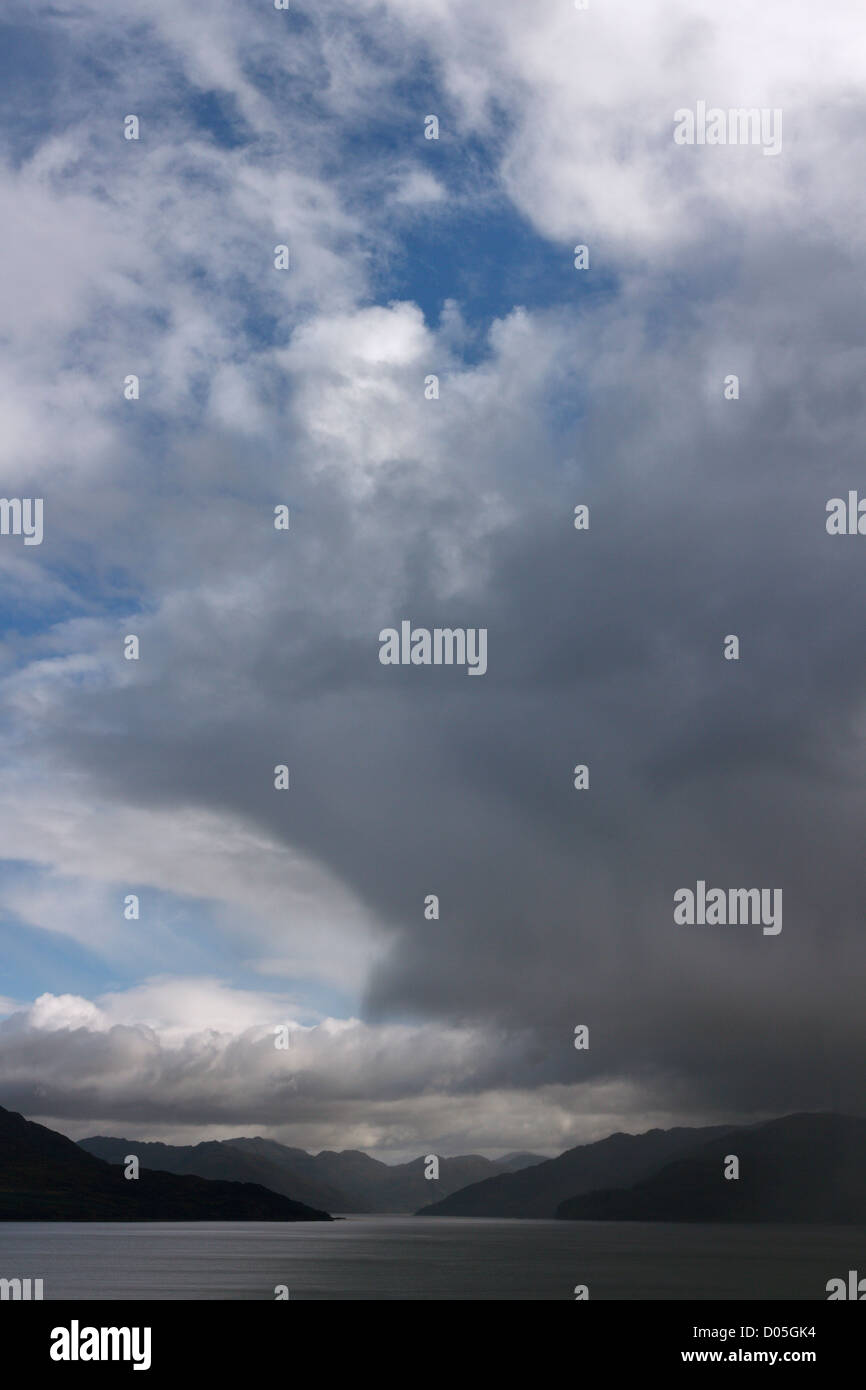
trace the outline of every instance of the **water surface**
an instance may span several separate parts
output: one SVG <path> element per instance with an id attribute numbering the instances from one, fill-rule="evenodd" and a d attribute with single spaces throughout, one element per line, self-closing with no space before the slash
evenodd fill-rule
<path id="1" fill-rule="evenodd" d="M 588 1284 L 591 1299 L 826 1299 L 826 1282 L 853 1269 L 866 1270 L 866 1228 L 538 1221 L 357 1215 L 336 1223 L 0 1223 L 0 1277 L 43 1277 L 45 1299 L 273 1300 L 275 1285 L 288 1285 L 291 1300 L 572 1300 L 575 1284 Z"/>

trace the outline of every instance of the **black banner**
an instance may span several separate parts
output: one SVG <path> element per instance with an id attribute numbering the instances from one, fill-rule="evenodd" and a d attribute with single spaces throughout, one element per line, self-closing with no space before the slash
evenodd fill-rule
<path id="1" fill-rule="evenodd" d="M 53 1381 L 106 1372 L 158 1378 L 177 1372 L 222 1375 L 284 1373 L 289 1380 L 299 1369 L 298 1350 L 305 1344 L 322 1344 L 330 1374 L 343 1355 L 355 1361 L 370 1354 L 370 1335 L 422 1339 L 424 1379 L 440 1365 L 450 1373 L 465 1360 L 452 1336 L 486 1360 L 497 1346 L 508 1347 L 511 1357 L 516 1340 L 531 1355 L 534 1335 L 565 1337 L 570 1361 L 579 1373 L 593 1365 L 596 1374 L 635 1371 L 664 1374 L 675 1367 L 729 1366 L 802 1366 L 826 1375 L 856 1366 L 865 1329 L 862 1312 L 833 1304 L 750 1302 L 725 1304 L 650 1302 L 580 1302 L 561 1318 L 536 1306 L 517 1317 L 509 1307 L 507 1325 L 491 1303 L 453 1305 L 450 1313 L 438 1306 L 425 1314 L 419 1304 L 390 1303 L 377 1316 L 365 1301 L 362 1323 L 357 1309 L 339 1301 L 315 1308 L 290 1302 L 265 1309 L 258 1303 L 166 1302 L 113 1302 L 4 1304 L 0 1313 L 6 1357 L 20 1358 L 25 1373 L 48 1373 Z M 403 1374 L 411 1376 L 411 1362 L 405 1361 Z M 394 1370 L 392 1356 L 383 1359 Z"/>

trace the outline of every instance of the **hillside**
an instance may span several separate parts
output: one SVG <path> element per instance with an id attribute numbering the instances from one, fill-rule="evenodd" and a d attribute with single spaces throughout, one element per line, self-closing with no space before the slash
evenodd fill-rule
<path id="1" fill-rule="evenodd" d="M 0 1107 L 0 1220 L 135 1221 L 206 1220 L 331 1221 L 330 1215 L 251 1183 L 224 1182 L 143 1170 L 138 1180 L 127 1180 L 120 1169 L 90 1154 L 64 1136 Z"/>
<path id="2" fill-rule="evenodd" d="M 430 1198 L 431 1190 L 443 1197 L 500 1170 L 498 1163 L 476 1155 L 440 1159 L 439 1181 L 425 1179 L 423 1157 L 398 1165 L 386 1164 L 360 1151 L 324 1151 L 316 1155 L 260 1137 L 205 1142 L 194 1146 L 177 1146 L 98 1136 L 80 1141 L 80 1148 L 111 1163 L 121 1163 L 127 1154 L 137 1154 L 143 1168 L 208 1177 L 258 1182 L 274 1191 L 340 1213 L 410 1213 Z"/>
<path id="3" fill-rule="evenodd" d="M 730 1132 L 721 1140 L 711 1140 L 627 1190 L 606 1188 L 574 1196 L 560 1205 L 556 1214 L 563 1219 L 714 1222 L 719 1221 L 866 1224 L 866 1119 L 833 1115 L 801 1114 Z M 739 1158 L 739 1178 L 724 1178 L 725 1157 L 731 1153 Z"/>
<path id="4" fill-rule="evenodd" d="M 641 1135 L 615 1134 L 603 1140 L 570 1149 L 561 1155 L 515 1172 L 497 1174 L 420 1209 L 419 1215 L 553 1218 L 560 1203 L 576 1194 L 603 1187 L 631 1185 L 680 1155 L 693 1149 L 700 1141 L 727 1133 L 726 1127 L 699 1129 L 651 1130 Z"/>
<path id="5" fill-rule="evenodd" d="M 343 1191 L 324 1180 L 317 1179 L 294 1155 L 310 1158 L 303 1151 L 274 1146 L 275 1152 L 258 1150 L 256 1146 L 267 1141 L 206 1141 L 193 1146 L 180 1146 L 101 1136 L 80 1140 L 79 1148 L 111 1164 L 120 1164 L 128 1154 L 136 1154 L 143 1169 L 224 1181 L 257 1183 L 272 1191 L 306 1204 L 332 1211 L 350 1211 L 349 1199 Z"/>

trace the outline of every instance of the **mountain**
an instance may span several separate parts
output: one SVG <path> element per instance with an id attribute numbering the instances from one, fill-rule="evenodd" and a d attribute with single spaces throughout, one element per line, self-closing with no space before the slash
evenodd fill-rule
<path id="1" fill-rule="evenodd" d="M 553 1218 L 560 1203 L 568 1198 L 613 1183 L 624 1186 L 640 1181 L 668 1162 L 694 1149 L 700 1141 L 727 1134 L 729 1126 L 699 1129 L 678 1128 L 665 1131 L 656 1128 L 640 1135 L 617 1133 L 603 1140 L 571 1149 L 556 1158 L 543 1161 L 516 1172 L 497 1174 L 420 1209 L 418 1215 L 519 1217 Z"/>
<path id="2" fill-rule="evenodd" d="M 476 1155 L 439 1158 L 439 1177 L 435 1180 L 424 1178 L 425 1159 L 421 1157 L 400 1165 L 387 1165 L 358 1152 L 326 1153 L 316 1156 L 332 1180 L 352 1192 L 362 1205 L 350 1209 L 390 1213 L 411 1213 L 430 1198 L 431 1192 L 447 1196 L 491 1173 L 499 1171 L 494 1161 Z"/>
<path id="3" fill-rule="evenodd" d="M 575 1196 L 561 1203 L 556 1214 L 564 1219 L 717 1222 L 772 1222 L 846 1224 L 866 1224 L 866 1119 L 826 1114 L 800 1114 L 729 1132 L 723 1139 L 705 1143 L 626 1190 L 603 1189 Z M 728 1154 L 739 1158 L 739 1178 L 726 1179 L 723 1171 Z"/>
<path id="4" fill-rule="evenodd" d="M 64 1136 L 0 1107 L 0 1220 L 84 1221 L 207 1220 L 331 1221 L 331 1216 L 255 1184 L 209 1180 L 164 1172 L 142 1171 L 136 1180 L 125 1179 L 122 1170 L 90 1154 Z"/>
<path id="5" fill-rule="evenodd" d="M 352 1209 L 346 1193 L 324 1180 L 317 1180 L 300 1160 L 310 1158 L 304 1151 L 288 1149 L 278 1144 L 269 1152 L 269 1140 L 208 1141 L 192 1146 L 177 1146 L 119 1138 L 96 1136 L 80 1141 L 79 1148 L 111 1164 L 121 1164 L 127 1155 L 136 1154 L 143 1170 L 157 1170 L 180 1175 L 191 1175 L 214 1180 L 257 1183 L 270 1190 L 308 1205 L 331 1211 L 348 1211 Z"/>
<path id="6" fill-rule="evenodd" d="M 80 1141 L 80 1148 L 113 1164 L 121 1163 L 127 1154 L 137 1154 L 143 1168 L 242 1181 L 253 1181 L 302 1201 L 342 1213 L 410 1213 L 430 1198 L 431 1190 L 443 1197 L 502 1169 L 497 1163 L 477 1155 L 440 1158 L 438 1181 L 424 1178 L 425 1158 L 418 1158 L 404 1164 L 388 1165 L 360 1151 L 324 1151 L 316 1155 L 260 1137 L 203 1142 L 194 1146 L 177 1146 L 98 1136 Z"/>
<path id="7" fill-rule="evenodd" d="M 477 1155 L 440 1158 L 438 1181 L 424 1178 L 425 1160 L 420 1157 L 403 1164 L 392 1165 L 384 1163 L 361 1151 L 323 1151 L 315 1155 L 262 1138 L 225 1140 L 228 1146 L 246 1154 L 255 1154 L 285 1167 L 287 1171 L 344 1193 L 344 1204 L 330 1203 L 330 1209 L 347 1212 L 411 1213 L 430 1196 L 431 1188 L 445 1196 L 500 1169 L 497 1163 Z"/>
<path id="8" fill-rule="evenodd" d="M 513 1152 L 503 1156 L 496 1160 L 498 1167 L 512 1173 L 548 1160 L 545 1155 L 528 1152 Z"/>

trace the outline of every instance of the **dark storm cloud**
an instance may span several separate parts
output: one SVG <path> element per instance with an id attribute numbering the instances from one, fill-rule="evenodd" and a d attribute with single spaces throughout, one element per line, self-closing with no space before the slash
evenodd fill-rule
<path id="1" fill-rule="evenodd" d="M 833 266 L 810 292 L 811 319 L 821 327 L 821 370 L 814 374 L 815 340 L 781 342 L 773 242 L 742 273 L 762 287 L 749 303 L 727 304 L 751 359 L 739 402 L 725 402 L 712 358 L 713 308 L 657 345 L 605 315 L 574 325 L 554 316 L 533 330 L 567 348 L 597 331 L 606 348 L 596 361 L 583 345 L 583 366 L 599 378 L 570 464 L 562 465 L 563 439 L 549 438 L 544 457 L 512 402 L 501 409 L 516 433 L 505 456 L 482 442 L 442 457 L 434 481 L 412 460 L 393 461 L 360 502 L 300 471 L 292 473 L 307 501 L 283 571 L 266 568 L 261 588 L 224 612 L 192 607 L 176 625 L 148 621 L 140 680 L 123 690 L 67 700 L 52 755 L 69 755 L 116 793 L 167 806 L 192 801 L 238 812 L 327 863 L 393 930 L 392 946 L 366 991 L 370 1019 L 409 1015 L 533 1032 L 534 1048 L 479 1067 L 467 1087 L 625 1076 L 703 1106 L 782 1109 L 857 1103 L 861 1076 L 862 865 L 858 829 L 864 807 L 858 732 L 865 666 L 858 539 L 827 537 L 824 502 L 857 484 L 863 421 L 858 360 L 836 346 L 836 311 L 846 320 L 856 288 L 840 304 Z M 487 626 L 490 670 L 474 681 L 462 670 L 380 667 L 377 632 L 407 616 L 417 625 Z M 784 930 L 773 939 L 754 926 L 676 927 L 672 893 L 703 878 L 710 886 L 783 888 Z M 443 597 L 440 552 L 450 544 L 480 560 L 480 572 Z M 493 479 L 512 514 L 480 540 L 466 534 Z M 259 566 L 263 553 L 237 530 L 220 551 L 220 568 Z M 293 790 L 284 798 L 272 792 L 272 765 L 289 763 Z M 848 422 L 829 457 L 823 443 L 827 413 Z M 569 1041 L 575 1022 L 591 1025 L 591 1051 L 576 1055 Z M 590 532 L 574 532 L 570 513 L 578 500 L 591 505 Z M 588 762 L 592 789 L 575 793 L 570 769 Z M 442 920 L 424 922 L 423 897 L 440 894 Z M 722 660 L 725 634 L 740 635 L 740 663 Z M 472 418 L 464 406 L 445 444 Z"/>

